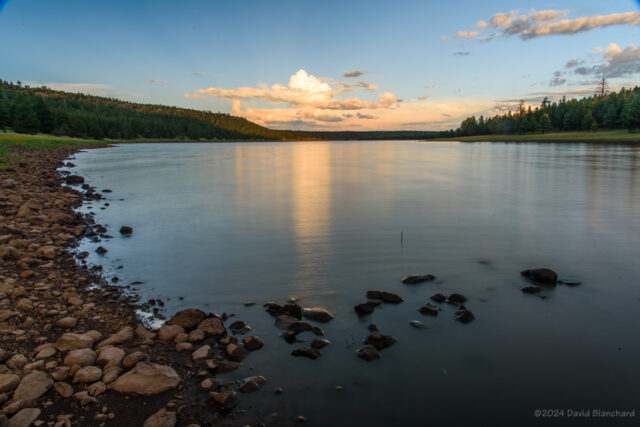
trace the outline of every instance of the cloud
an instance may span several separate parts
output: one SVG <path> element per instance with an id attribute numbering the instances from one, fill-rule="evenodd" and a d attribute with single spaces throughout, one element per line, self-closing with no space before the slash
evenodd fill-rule
<path id="1" fill-rule="evenodd" d="M 151 83 L 168 84 L 168 81 L 161 80 L 155 79 L 150 79 L 147 81 Z"/>
<path id="2" fill-rule="evenodd" d="M 446 35 L 443 35 L 440 40 L 442 42 L 446 41 L 447 39 Z"/>
<path id="3" fill-rule="evenodd" d="M 430 84 L 424 85 L 424 89 L 425 88 L 429 89 L 437 87 L 438 85 L 434 83 Z"/>
<path id="4" fill-rule="evenodd" d="M 361 76 L 369 71 L 365 70 L 354 70 L 352 71 L 345 71 L 343 74 L 344 77 L 353 77 L 353 78 Z"/>
<path id="5" fill-rule="evenodd" d="M 363 114 L 358 112 L 356 115 L 358 118 L 363 119 L 371 120 L 372 119 L 376 119 L 376 116 L 368 114 Z"/>
<path id="6" fill-rule="evenodd" d="M 573 75 L 583 77 L 599 78 L 604 77 L 609 79 L 626 77 L 640 74 L 640 46 L 636 47 L 633 43 L 623 49 L 615 43 L 610 43 L 606 48 L 596 48 L 593 53 L 599 57 L 590 61 L 590 65 L 585 65 L 587 60 L 575 58 L 571 58 L 565 65 L 564 68 L 572 71 Z M 553 76 L 550 85 L 555 86 L 556 77 L 562 75 L 564 78 L 564 72 L 556 71 Z M 580 84 L 585 82 L 583 80 L 577 83 Z"/>
<path id="7" fill-rule="evenodd" d="M 496 13 L 487 21 L 482 20 L 475 24 L 479 31 L 460 30 L 453 36 L 472 38 L 477 36 L 480 30 L 489 32 L 482 40 L 490 40 L 497 37 L 503 37 L 518 36 L 524 40 L 532 39 L 537 37 L 555 35 L 569 35 L 615 25 L 640 25 L 640 12 L 633 12 L 615 13 L 607 15 L 599 15 L 569 19 L 564 19 L 568 14 L 568 10 L 545 10 L 537 11 L 533 10 L 523 14 L 517 11 L 510 11 L 506 13 Z"/>
<path id="8" fill-rule="evenodd" d="M 566 78 L 564 77 L 564 73 L 560 72 L 561 71 L 557 71 L 553 73 L 553 76 L 549 84 L 549 85 L 553 87 L 562 85 L 566 83 Z"/>
<path id="9" fill-rule="evenodd" d="M 455 56 L 469 56 L 470 54 L 470 52 L 466 51 L 457 51 L 452 54 Z"/>
<path id="10" fill-rule="evenodd" d="M 574 68 L 583 63 L 585 62 L 577 59 L 579 58 L 573 57 L 566 63 L 564 67 L 565 69 L 569 69 Z"/>
<path id="11" fill-rule="evenodd" d="M 430 97 L 428 96 L 424 95 L 426 96 L 421 96 L 417 98 L 418 100 L 425 101 Z"/>
<path id="12" fill-rule="evenodd" d="M 477 36 L 478 35 L 478 31 L 465 31 L 461 30 L 454 34 L 453 38 L 462 38 L 460 37 L 467 38 L 473 38 Z"/>

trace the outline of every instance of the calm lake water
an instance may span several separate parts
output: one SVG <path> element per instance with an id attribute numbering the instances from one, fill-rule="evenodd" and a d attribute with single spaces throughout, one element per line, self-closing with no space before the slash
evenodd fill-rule
<path id="1" fill-rule="evenodd" d="M 91 250 L 90 262 L 104 264 L 108 277 L 116 273 L 124 285 L 140 279 L 146 283 L 134 287 L 143 299 L 162 298 L 166 315 L 187 307 L 230 313 L 249 324 L 266 345 L 244 360 L 244 367 L 225 378 L 264 375 L 269 382 L 260 392 L 241 396 L 240 408 L 248 411 L 230 424 L 257 424 L 274 411 L 280 412 L 280 425 L 291 425 L 298 414 L 308 417 L 313 425 L 555 425 L 559 421 L 535 418 L 534 409 L 637 410 L 635 420 L 580 418 L 576 424 L 637 423 L 640 416 L 640 282 L 640 145 L 384 141 L 376 142 L 227 143 L 221 144 L 135 144 L 86 151 L 77 155 L 75 172 L 87 177 L 98 190 L 111 189 L 105 210 L 102 201 L 82 209 L 95 212 L 97 222 L 108 225 L 113 238 L 100 243 L 110 251 L 102 258 L 92 252 L 98 244 L 88 242 L 80 249 Z M 289 355 L 298 345 L 286 344 L 261 304 L 267 301 L 283 302 L 296 296 L 302 306 L 326 306 L 337 318 L 322 327 L 333 344 L 323 349 L 323 357 L 314 361 Z M 544 289 L 545 299 L 522 293 L 521 269 L 549 266 L 562 278 L 582 281 L 582 286 Z M 465 326 L 453 320 L 455 308 L 444 303 L 438 317 L 423 316 L 415 310 L 435 293 L 463 293 L 477 319 Z M 372 322 L 399 342 L 380 352 L 381 359 L 367 363 L 354 355 Z M 352 308 L 373 288 L 401 294 L 403 304 L 381 306 L 371 315 L 359 318 Z M 399 283 L 404 274 L 432 273 L 438 280 L 417 285 Z M 121 224 L 134 227 L 132 238 L 119 237 Z M 416 330 L 408 324 L 416 318 L 430 327 Z M 283 395 L 273 395 L 275 386 L 285 388 Z M 308 332 L 298 336 L 309 341 L 315 337 Z M 255 301 L 257 306 L 243 307 L 246 301 Z"/>

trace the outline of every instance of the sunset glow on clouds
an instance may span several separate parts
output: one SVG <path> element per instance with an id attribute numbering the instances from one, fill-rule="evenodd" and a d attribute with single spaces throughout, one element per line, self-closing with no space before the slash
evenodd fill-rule
<path id="1" fill-rule="evenodd" d="M 374 95 L 372 100 L 366 100 L 356 96 L 344 96 L 353 92 L 378 92 L 377 86 L 364 81 L 352 83 L 336 81 L 326 78 L 321 79 L 301 69 L 291 76 L 287 85 L 278 84 L 230 89 L 212 87 L 197 90 L 194 94 L 185 94 L 186 98 L 202 98 L 208 96 L 232 100 L 232 114 L 241 116 L 262 125 L 277 128 L 322 129 L 361 129 L 364 125 L 368 129 L 406 129 L 423 128 L 427 125 L 445 128 L 455 125 L 468 114 L 488 109 L 493 104 L 488 100 L 474 100 L 425 102 L 428 96 L 421 96 L 405 102 L 389 92 L 384 92 Z M 254 105 L 259 102 L 267 105 L 260 107 Z"/>

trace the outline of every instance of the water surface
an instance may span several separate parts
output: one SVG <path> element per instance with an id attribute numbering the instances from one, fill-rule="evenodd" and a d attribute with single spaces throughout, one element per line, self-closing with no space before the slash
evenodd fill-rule
<path id="1" fill-rule="evenodd" d="M 256 424 L 273 411 L 279 412 L 284 426 L 301 413 L 317 425 L 489 425 L 511 423 L 539 425 L 534 409 L 598 409 L 639 410 L 640 349 L 639 324 L 640 148 L 630 145 L 386 141 L 368 142 L 233 143 L 217 144 L 135 144 L 78 153 L 75 171 L 88 178 L 99 189 L 111 189 L 104 211 L 102 201 L 82 209 L 95 212 L 97 222 L 108 225 L 113 238 L 100 243 L 110 251 L 104 258 L 92 253 L 97 244 L 86 242 L 81 249 L 91 249 L 90 261 L 104 263 L 109 275 L 117 274 L 123 284 L 145 281 L 134 288 L 144 299 L 163 298 L 167 315 L 186 307 L 237 314 L 265 341 L 265 348 L 250 355 L 231 379 L 260 374 L 268 378 L 268 385 L 258 393 L 242 396 L 240 408 L 249 411 L 236 422 Z M 323 358 L 313 361 L 288 355 L 295 346 L 286 343 L 260 305 L 267 301 L 282 302 L 296 296 L 303 306 L 326 306 L 337 318 L 322 327 L 333 344 L 323 349 Z M 465 294 L 477 320 L 464 326 L 453 320 L 455 308 L 445 305 L 437 318 L 423 316 L 415 310 L 435 292 Z M 576 288 L 561 286 L 543 291 L 546 299 L 521 293 L 523 268 L 551 267 L 562 277 L 584 282 Z M 382 351 L 380 360 L 368 363 L 353 355 L 372 323 L 399 340 L 395 345 Z M 406 301 L 396 306 L 386 305 L 360 319 L 353 310 L 371 288 L 399 293 Z M 409 287 L 398 280 L 409 273 L 432 273 L 437 281 Z M 117 231 L 123 223 L 135 229 L 132 238 L 121 238 Z M 431 327 L 420 331 L 408 325 L 415 318 Z M 276 397 L 271 390 L 282 386 L 286 393 Z M 257 307 L 243 307 L 246 301 L 257 301 Z M 579 419 L 579 424 L 603 420 Z"/>

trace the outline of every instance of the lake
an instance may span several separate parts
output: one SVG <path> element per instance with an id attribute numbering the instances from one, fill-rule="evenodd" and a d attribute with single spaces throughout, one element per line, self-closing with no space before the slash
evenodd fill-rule
<path id="1" fill-rule="evenodd" d="M 297 414 L 307 416 L 313 425 L 538 425 L 547 421 L 534 417 L 534 409 L 611 410 L 640 410 L 640 337 L 637 326 L 640 322 L 640 145 L 562 143 L 473 143 L 398 141 L 352 142 L 128 144 L 78 153 L 74 170 L 99 189 L 112 189 L 105 200 L 87 204 L 80 210 L 95 212 L 96 222 L 107 225 L 113 239 L 83 243 L 78 250 L 90 250 L 89 262 L 104 264 L 107 279 L 117 274 L 121 284 L 144 281 L 132 289 L 144 300 L 162 298 L 165 316 L 187 307 L 234 314 L 249 324 L 266 345 L 246 358 L 242 369 L 223 377 L 233 379 L 262 374 L 269 383 L 259 392 L 241 396 L 239 408 L 247 411 L 229 424 L 257 424 L 274 411 L 279 412 L 281 425 L 292 425 Z M 283 303 L 294 296 L 302 306 L 322 306 L 335 313 L 335 320 L 321 326 L 332 344 L 323 349 L 318 360 L 292 357 L 289 352 L 302 345 L 287 344 L 261 304 L 268 301 Z M 438 317 L 425 316 L 415 310 L 437 292 L 465 294 L 476 320 L 464 325 L 454 320 L 455 307 L 442 303 Z M 533 267 L 551 267 L 561 278 L 582 281 L 581 286 L 545 288 L 539 295 L 524 294 L 520 289 L 528 283 L 518 272 Z M 398 342 L 380 352 L 380 359 L 369 363 L 354 356 L 372 322 Z M 405 302 L 380 306 L 371 314 L 360 318 L 352 306 L 366 301 L 365 292 L 378 289 L 400 294 Z M 416 285 L 401 284 L 403 275 L 431 273 L 438 279 Z M 130 239 L 119 236 L 121 224 L 134 227 Z M 110 251 L 103 257 L 92 252 L 101 244 Z M 420 319 L 428 328 L 416 329 L 408 323 Z M 593 418 L 573 420 L 579 424 L 604 422 Z M 315 337 L 308 331 L 298 336 L 309 341 Z M 281 396 L 272 392 L 277 386 L 285 390 Z"/>

